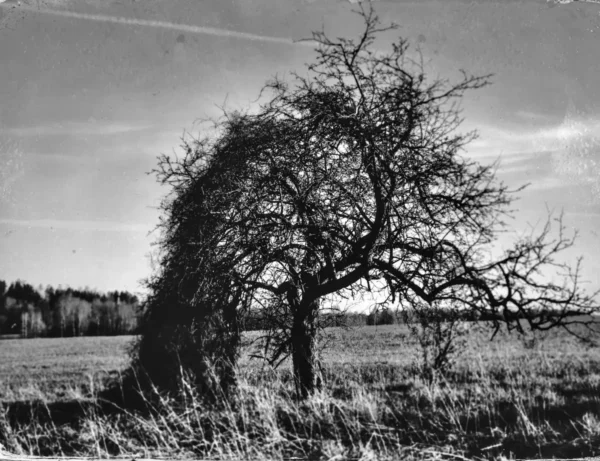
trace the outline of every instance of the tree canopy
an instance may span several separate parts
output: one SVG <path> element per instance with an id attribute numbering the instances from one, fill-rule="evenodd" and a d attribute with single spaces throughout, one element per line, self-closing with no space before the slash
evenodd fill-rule
<path id="1" fill-rule="evenodd" d="M 266 355 L 275 364 L 291 353 L 297 385 L 304 396 L 318 385 L 315 344 L 319 313 L 328 299 L 372 292 L 383 305 L 443 305 L 449 308 L 497 314 L 508 327 L 520 328 L 523 318 L 534 328 L 543 329 L 571 323 L 573 313 L 592 313 L 596 308 L 594 295 L 580 290 L 579 262 L 573 269 L 555 258 L 574 241 L 564 235 L 561 222 L 554 238 L 549 224 L 538 234 L 523 238 L 499 256 L 489 250 L 507 226 L 504 221 L 515 194 L 495 178 L 494 165 L 481 165 L 462 156 L 462 150 L 476 134 L 457 132 L 462 120 L 459 103 L 465 92 L 489 85 L 490 76 L 472 76 L 465 72 L 459 82 L 427 79 L 422 64 L 408 56 L 409 42 L 400 38 L 386 54 L 374 48 L 376 36 L 395 27 L 382 27 L 373 10 L 360 9 L 366 27 L 357 40 L 329 38 L 323 31 L 312 34 L 317 46 L 317 60 L 308 66 L 308 76 L 295 75 L 291 84 L 277 77 L 265 85 L 259 109 L 245 113 L 226 113 L 218 123 L 218 136 L 185 143 L 183 158 L 161 157 L 156 172 L 160 181 L 172 189 L 163 203 L 160 269 L 150 283 L 145 335 L 140 350 L 141 363 L 175 362 L 201 376 L 210 361 L 235 363 L 239 341 L 239 322 L 244 311 L 259 308 L 267 312 L 272 326 L 263 339 Z M 557 270 L 562 276 L 561 284 L 548 280 Z M 232 366 L 217 369 L 232 379 Z"/>

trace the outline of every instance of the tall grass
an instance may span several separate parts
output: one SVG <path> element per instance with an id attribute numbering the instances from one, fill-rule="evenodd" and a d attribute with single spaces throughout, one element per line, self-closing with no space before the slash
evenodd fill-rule
<path id="1" fill-rule="evenodd" d="M 405 344 L 401 348 L 396 329 L 378 330 L 379 348 L 384 351 L 384 343 L 393 345 L 399 356 L 396 361 L 391 353 L 381 353 L 376 361 L 361 360 L 358 348 L 351 355 L 335 354 L 323 363 L 326 387 L 305 401 L 297 400 L 289 367 L 274 371 L 247 360 L 241 363 L 239 387 L 234 397 L 218 406 L 207 406 L 193 388 L 184 380 L 182 394 L 177 400 L 152 391 L 135 410 L 122 408 L 109 411 L 98 393 L 83 401 L 81 416 L 64 422 L 42 417 L 43 411 L 17 422 L 7 410 L 0 418 L 0 443 L 15 453 L 38 455 L 81 455 L 102 457 L 122 455 L 141 457 L 194 457 L 260 459 L 305 458 L 314 459 L 428 459 L 562 457 L 590 456 L 600 454 L 600 355 L 597 348 L 583 346 L 565 336 L 521 340 L 506 337 L 490 344 L 483 336 L 473 335 L 460 359 L 448 374 L 435 380 L 423 379 L 411 356 L 419 356 Z M 363 334 L 332 332 L 342 342 L 358 345 L 370 331 Z M 41 403 L 51 413 L 53 402 Z"/>
<path id="2" fill-rule="evenodd" d="M 291 458 L 314 459 L 398 459 L 439 459 L 460 457 L 460 450 L 420 442 L 404 443 L 399 436 L 399 421 L 383 395 L 368 392 L 360 386 L 352 388 L 349 398 L 336 398 L 328 391 L 317 392 L 306 401 L 298 401 L 285 374 L 275 374 L 266 381 L 264 377 L 250 376 L 241 379 L 236 398 L 217 407 L 207 407 L 188 381 L 183 382 L 184 393 L 176 399 L 155 392 L 145 396 L 143 409 L 135 411 L 125 410 L 103 414 L 92 404 L 77 422 L 59 425 L 52 421 L 31 420 L 25 423 L 11 423 L 6 414 L 0 418 L 0 439 L 5 447 L 14 453 L 45 456 L 68 455 L 106 457 L 123 455 L 139 457 L 161 457 L 237 459 L 278 459 Z"/>

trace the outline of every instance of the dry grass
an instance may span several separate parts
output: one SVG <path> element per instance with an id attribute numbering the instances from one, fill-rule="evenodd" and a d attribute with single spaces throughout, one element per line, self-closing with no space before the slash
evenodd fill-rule
<path id="1" fill-rule="evenodd" d="M 125 368 L 128 362 L 127 351 L 133 339 L 130 335 L 109 337 L 45 338 L 23 340 L 19 339 L 0 340 L 0 348 L 2 355 L 2 362 L 0 368 L 0 401 L 26 400 L 33 398 L 43 398 L 50 401 L 67 398 L 71 398 L 74 393 L 90 396 L 95 386 L 105 381 L 107 377 L 114 377 L 117 372 Z"/>
<path id="2" fill-rule="evenodd" d="M 558 457 L 588 456 L 600 453 L 600 348 L 585 346 L 560 332 L 523 340 L 501 335 L 493 342 L 488 341 L 489 334 L 473 331 L 462 355 L 448 376 L 431 383 L 420 378 L 415 362 L 418 355 L 414 344 L 402 326 L 327 331 L 331 348 L 324 352 L 325 388 L 305 402 L 296 401 L 289 369 L 271 371 L 245 356 L 241 362 L 239 393 L 232 402 L 219 408 L 207 408 L 189 386 L 182 400 L 176 401 L 157 394 L 137 410 L 108 411 L 92 394 L 72 396 L 79 399 L 79 416 L 63 419 L 43 416 L 57 414 L 52 394 L 28 417 L 17 417 L 8 408 L 0 419 L 0 443 L 15 452 L 46 455 L 118 455 L 280 459 L 293 456 L 314 459 L 428 459 Z M 116 371 L 123 362 L 114 362 Z"/>

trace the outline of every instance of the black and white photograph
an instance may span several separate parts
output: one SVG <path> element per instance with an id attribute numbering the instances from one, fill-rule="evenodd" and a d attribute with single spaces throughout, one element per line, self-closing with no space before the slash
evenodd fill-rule
<path id="1" fill-rule="evenodd" d="M 212 460 L 419 461 L 600 460 L 600 0 L 0 0 L 0 460 Z"/>

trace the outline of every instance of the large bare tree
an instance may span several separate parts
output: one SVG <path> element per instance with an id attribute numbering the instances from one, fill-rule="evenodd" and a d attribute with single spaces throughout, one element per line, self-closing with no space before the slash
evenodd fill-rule
<path id="1" fill-rule="evenodd" d="M 259 308 L 271 322 L 264 344 L 268 358 L 274 363 L 291 354 L 296 382 L 305 397 L 317 386 L 316 336 L 320 311 L 331 299 L 372 292 L 381 303 L 408 305 L 434 304 L 494 315 L 510 328 L 520 328 L 524 320 L 533 328 L 543 329 L 582 320 L 571 316 L 596 310 L 594 296 L 580 290 L 579 262 L 572 269 L 554 257 L 572 245 L 561 224 L 553 239 L 549 225 L 538 234 L 523 238 L 501 255 L 490 250 L 506 227 L 503 220 L 515 195 L 495 179 L 493 167 L 467 160 L 460 151 L 475 135 L 457 133 L 462 118 L 458 104 L 465 91 L 487 86 L 490 78 L 464 75 L 459 82 L 427 79 L 422 64 L 409 58 L 407 40 L 399 39 L 387 54 L 373 48 L 376 35 L 394 28 L 381 26 L 372 9 L 359 11 L 366 25 L 358 39 L 332 39 L 323 32 L 314 33 L 318 54 L 306 77 L 295 75 L 292 85 L 275 78 L 263 90 L 260 108 L 251 113 L 226 113 L 218 125 L 218 136 L 186 143 L 183 158 L 161 157 L 158 170 L 159 180 L 173 188 L 163 205 L 160 270 L 152 281 L 145 328 L 139 356 L 156 377 L 165 375 L 165 364 L 183 364 L 200 378 L 210 361 L 224 364 L 217 370 L 231 383 L 240 340 L 238 323 L 242 312 Z M 562 277 L 559 284 L 552 281 L 557 274 Z"/>

